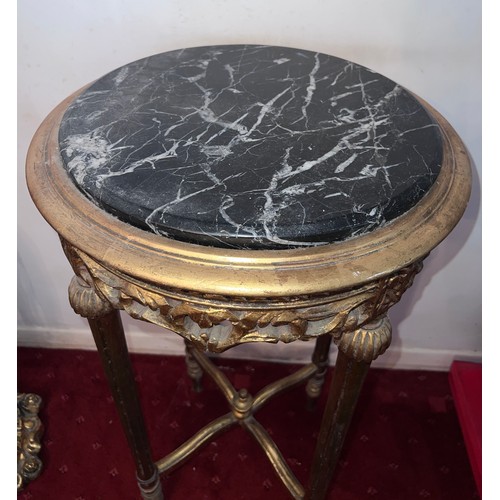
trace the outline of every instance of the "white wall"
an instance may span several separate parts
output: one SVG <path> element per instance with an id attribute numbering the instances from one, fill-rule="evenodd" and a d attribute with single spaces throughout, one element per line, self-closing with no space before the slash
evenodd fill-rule
<path id="1" fill-rule="evenodd" d="M 379 366 L 447 368 L 454 357 L 467 358 L 480 356 L 481 284 L 480 170 L 481 162 L 481 5 L 477 0 L 364 0 L 345 1 L 263 0 L 242 1 L 226 0 L 105 0 L 18 0 L 18 341 L 19 345 L 93 347 L 84 320 L 74 315 L 68 304 L 66 292 L 71 275 L 55 234 L 40 216 L 29 198 L 24 179 L 24 161 L 30 140 L 40 122 L 62 99 L 83 85 L 119 66 L 151 54 L 189 46 L 236 43 L 259 43 L 299 47 L 339 56 L 367 66 L 402 84 L 428 101 L 448 119 L 462 137 L 473 159 L 474 183 L 472 198 L 463 219 L 447 240 L 432 253 L 415 284 L 391 313 L 395 334 L 392 349 L 376 362 Z M 175 335 L 127 318 L 125 324 L 131 349 L 154 352 L 181 352 L 182 344 Z M 311 344 L 296 343 L 288 346 L 246 346 L 229 351 L 228 355 L 250 357 L 258 355 L 285 360 L 304 360 L 311 350 Z"/>

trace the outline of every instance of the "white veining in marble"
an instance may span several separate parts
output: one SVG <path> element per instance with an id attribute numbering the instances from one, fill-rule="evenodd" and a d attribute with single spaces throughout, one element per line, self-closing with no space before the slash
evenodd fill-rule
<path id="1" fill-rule="evenodd" d="M 380 75 L 348 61 L 317 53 L 280 47 L 256 46 L 218 46 L 187 49 L 161 54 L 129 64 L 98 80 L 69 107 L 60 129 L 61 151 L 65 166 L 79 188 L 98 205 L 126 221 L 165 236 L 203 244 L 253 248 L 281 248 L 324 244 L 362 234 L 382 225 L 404 213 L 422 198 L 438 175 L 442 156 L 440 130 L 419 103 L 402 87 Z"/>

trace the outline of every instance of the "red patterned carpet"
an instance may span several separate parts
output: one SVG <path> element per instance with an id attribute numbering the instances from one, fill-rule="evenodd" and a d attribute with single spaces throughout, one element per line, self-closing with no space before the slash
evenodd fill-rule
<path id="1" fill-rule="evenodd" d="M 372 369 L 368 375 L 334 480 L 329 498 L 337 500 L 372 499 L 376 500 L 479 499 L 450 390 L 447 373 Z M 43 473 L 18 496 L 22 500 L 139 500 L 133 466 L 110 394 L 96 352 L 19 348 L 18 353 L 18 391 L 38 393 L 45 404 L 40 415 L 45 427 L 41 456 L 44 466 Z M 222 500 L 289 499 L 288 494 L 253 438 L 240 428 L 233 428 L 218 438 L 168 478 L 162 480 L 169 499 Z M 205 377 L 203 393 L 192 393 L 182 357 L 162 357 L 147 355 L 131 355 L 153 447 L 153 458 L 160 459 L 211 420 L 228 411 L 225 400 L 209 379 Z M 299 481 L 306 483 L 321 411 L 309 412 L 305 409 L 304 388 L 298 387 L 272 401 L 256 415 L 273 437 Z M 292 373 L 298 367 L 291 365 L 231 360 L 220 357 L 217 362 L 236 387 L 248 387 L 253 394 L 272 380 Z M 322 397 L 318 410 L 322 408 L 326 398 Z"/>

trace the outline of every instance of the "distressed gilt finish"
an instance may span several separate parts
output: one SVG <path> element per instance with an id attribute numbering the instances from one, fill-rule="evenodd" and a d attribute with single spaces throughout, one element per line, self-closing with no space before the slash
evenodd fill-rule
<path id="1" fill-rule="evenodd" d="M 314 338 L 326 333 L 333 335 L 334 341 L 344 350 L 350 342 L 342 340 L 345 334 L 378 317 L 401 298 L 404 291 L 412 284 L 414 277 L 423 265 L 419 261 L 400 270 L 392 276 L 380 278 L 361 287 L 340 293 L 336 293 L 251 300 L 198 293 L 191 295 L 186 290 L 159 289 L 142 282 L 106 269 L 88 256 L 63 241 L 63 247 L 76 275 L 69 288 L 70 301 L 77 313 L 88 318 L 94 308 L 97 315 L 107 312 L 109 308 L 122 309 L 134 318 L 144 320 L 174 331 L 203 350 L 221 352 L 238 344 L 252 342 L 289 342 Z M 351 335 L 354 342 L 362 342 L 359 336 Z M 87 290 L 96 292 L 85 295 Z"/>
<path id="2" fill-rule="evenodd" d="M 132 420 L 131 415 L 140 411 L 133 391 L 124 392 L 122 388 L 134 385 L 130 367 L 122 347 L 121 359 L 112 359 L 114 349 L 109 346 L 108 342 L 123 342 L 123 330 L 111 324 L 116 320 L 116 312 L 103 306 L 105 301 L 91 283 L 87 284 L 77 275 L 70 284 L 70 301 L 75 311 L 90 319 L 90 325 L 110 379 L 115 400 L 120 407 L 127 407 L 121 416 L 127 434 L 132 425 L 139 425 L 140 429 L 127 436 L 135 455 L 139 470 L 147 469 L 146 479 L 138 477 L 142 498 L 160 500 L 162 495 L 158 473 L 170 472 L 184 463 L 202 446 L 222 432 L 238 424 L 248 431 L 262 447 L 281 480 L 295 499 L 303 499 L 306 493 L 272 439 L 254 416 L 271 398 L 305 381 L 315 381 L 316 392 L 308 388 L 308 395 L 314 398 L 318 397 L 327 361 L 327 350 L 320 348 L 323 354 L 313 357 L 313 362 L 289 376 L 270 384 L 253 397 L 244 389 L 236 390 L 222 372 L 190 342 L 186 341 L 188 366 L 191 370 L 190 376 L 198 383 L 203 370 L 211 377 L 225 396 L 231 411 L 211 422 L 178 448 L 153 464 L 146 441 L 144 424 L 136 414 Z M 351 331 L 332 336 L 344 357 L 349 359 L 365 373 L 371 362 L 384 352 L 390 343 L 391 324 L 384 315 L 362 327 L 357 327 Z M 324 469 L 332 458 L 324 456 L 324 446 L 319 446 L 319 469 Z M 65 244 L 65 249 L 76 271 L 84 272 L 80 262 L 71 256 L 71 251 Z M 352 416 L 354 405 L 349 399 L 348 419 Z M 325 478 L 320 482 L 326 490 L 329 476 L 318 475 Z M 338 458 L 342 445 L 337 443 L 334 459 Z M 319 340 L 324 341 L 331 336 L 326 332 Z M 314 493 L 318 487 L 314 481 L 310 492 Z M 115 381 L 124 376 L 127 380 L 120 384 Z M 146 453 L 146 458 L 138 458 L 140 453 Z M 326 435 L 321 443 L 332 438 Z M 346 375 L 341 370 L 340 381 Z M 309 498 L 323 498 L 314 495 Z M 139 447 L 138 439 L 143 441 Z M 337 373 L 335 379 L 339 383 Z M 344 340 L 346 334 L 349 340 Z"/>
<path id="3" fill-rule="evenodd" d="M 386 350 L 391 341 L 391 326 L 385 314 L 401 297 L 422 267 L 422 261 L 449 233 L 463 214 L 470 192 L 471 177 L 468 156 L 460 139 L 448 123 L 426 103 L 421 102 L 439 123 L 443 137 L 443 163 L 438 179 L 418 204 L 401 217 L 368 234 L 329 245 L 286 250 L 236 250 L 187 244 L 141 230 L 118 220 L 97 207 L 77 190 L 62 167 L 57 135 L 62 114 L 79 93 L 75 93 L 57 107 L 42 124 L 31 143 L 27 161 L 28 188 L 38 209 L 60 236 L 65 253 L 75 273 L 69 289 L 70 302 L 75 311 L 88 319 L 97 344 L 136 464 L 142 497 L 159 500 L 162 496 L 158 472 L 167 472 L 178 466 L 212 437 L 235 424 L 243 425 L 260 444 L 293 498 L 324 499 L 365 374 L 371 362 Z M 176 332 L 186 340 L 188 372 L 198 389 L 202 371 L 212 377 L 228 400 L 230 412 L 209 424 L 178 449 L 157 462 L 153 462 L 138 401 L 118 310 Z M 307 381 L 306 391 L 312 404 L 319 395 L 328 360 L 328 347 L 332 339 L 339 351 L 307 492 L 298 482 L 270 438 L 254 417 L 254 413 L 273 396 L 301 382 Z M 251 342 L 288 342 L 317 339 L 313 362 L 292 376 L 270 385 L 254 397 L 245 392 L 237 392 L 199 351 L 222 352 L 239 344 Z"/>
<path id="4" fill-rule="evenodd" d="M 97 207 L 77 190 L 62 167 L 58 148 L 57 133 L 61 118 L 67 106 L 79 94 L 75 94 L 59 105 L 45 120 L 35 135 L 28 152 L 27 165 L 28 188 L 38 209 L 61 237 L 105 268 L 148 284 L 152 287 L 186 290 L 192 293 L 212 294 L 238 298 L 294 297 L 349 290 L 395 272 L 423 258 L 444 239 L 461 217 L 469 197 L 471 177 L 468 156 L 464 146 L 457 134 L 439 114 L 423 103 L 440 125 L 444 138 L 444 155 L 442 168 L 438 178 L 426 196 L 412 209 L 391 223 L 368 234 L 333 244 L 309 248 L 285 250 L 235 250 L 194 245 L 172 240 L 138 229 L 118 220 Z"/>

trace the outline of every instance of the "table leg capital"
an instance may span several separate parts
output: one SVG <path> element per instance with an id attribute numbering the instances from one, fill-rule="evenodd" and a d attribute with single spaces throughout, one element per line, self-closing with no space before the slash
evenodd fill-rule
<path id="1" fill-rule="evenodd" d="M 338 338 L 333 338 L 340 351 L 350 358 L 358 362 L 370 363 L 380 355 L 384 353 L 391 343 L 392 333 L 392 326 L 387 316 L 383 315 L 377 319 L 362 326 L 352 331 L 342 333 Z"/>
<path id="2" fill-rule="evenodd" d="M 87 283 L 79 276 L 74 276 L 71 281 L 68 290 L 69 300 L 72 307 L 75 312 L 85 318 L 96 318 L 105 315 L 113 310 L 113 306 L 106 300 L 100 297 L 94 288 Z"/>

